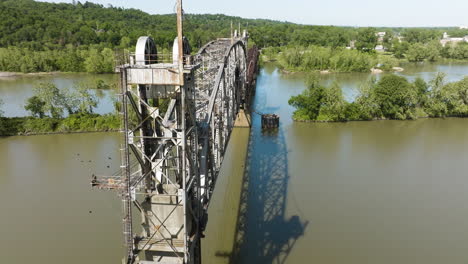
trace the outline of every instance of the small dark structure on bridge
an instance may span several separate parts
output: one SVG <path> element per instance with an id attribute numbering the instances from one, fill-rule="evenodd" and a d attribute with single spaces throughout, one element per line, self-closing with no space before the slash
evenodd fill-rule
<path id="1" fill-rule="evenodd" d="M 275 129 L 279 128 L 279 116 L 275 114 L 262 114 L 261 118 L 262 129 Z"/>

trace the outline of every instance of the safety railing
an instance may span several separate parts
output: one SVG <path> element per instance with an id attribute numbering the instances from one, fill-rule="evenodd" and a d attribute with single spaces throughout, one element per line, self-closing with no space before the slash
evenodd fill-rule
<path id="1" fill-rule="evenodd" d="M 178 64 L 178 58 L 177 54 L 159 54 L 161 53 L 155 54 L 143 54 L 129 53 L 129 64 L 132 65 L 141 65 L 164 64 L 174 64 L 174 65 Z M 192 65 L 194 60 L 192 55 L 184 55 L 183 58 L 184 65 Z"/>

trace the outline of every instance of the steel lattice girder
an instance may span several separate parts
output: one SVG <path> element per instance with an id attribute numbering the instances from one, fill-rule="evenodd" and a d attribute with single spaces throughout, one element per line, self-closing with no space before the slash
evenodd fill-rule
<path id="1" fill-rule="evenodd" d="M 178 92 L 164 94 L 164 92 L 152 93 L 159 83 L 130 85 L 127 76 L 137 74 L 139 69 L 151 68 L 151 65 L 134 67 L 130 65 L 121 68 L 123 129 L 124 138 L 122 178 L 119 182 L 124 206 L 124 234 L 128 252 L 128 262 L 133 263 L 138 259 L 135 254 L 139 252 L 148 253 L 162 261 L 167 260 L 183 263 L 200 263 L 200 237 L 206 223 L 206 212 L 237 114 L 243 103 L 245 93 L 246 67 L 246 52 L 244 40 L 221 39 L 206 44 L 193 59 L 193 65 L 186 65 L 184 71 L 185 86 L 170 90 Z M 143 224 L 143 234 L 134 237 L 135 232 L 132 220 L 132 204 L 140 211 Z M 159 99 L 170 100 L 167 110 L 161 110 Z M 132 122 L 132 114 L 136 117 L 137 122 Z M 131 153 L 135 161 L 131 163 Z M 168 65 L 169 72 L 174 70 Z"/>

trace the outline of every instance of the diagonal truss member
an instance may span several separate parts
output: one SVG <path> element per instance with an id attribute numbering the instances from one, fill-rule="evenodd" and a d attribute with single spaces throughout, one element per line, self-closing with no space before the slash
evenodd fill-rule
<path id="1" fill-rule="evenodd" d="M 201 240 L 207 219 L 207 210 L 235 121 L 240 110 L 245 105 L 246 91 L 246 48 L 247 32 L 241 37 L 236 33 L 233 38 L 216 40 L 208 43 L 195 55 L 191 55 L 187 40 L 174 42 L 173 62 L 164 61 L 165 55 L 155 54 L 156 48 L 150 37 L 141 37 L 138 41 L 136 53 L 129 55 L 128 63 L 119 66 L 121 85 L 121 98 L 119 106 L 123 119 L 122 133 L 123 137 L 121 174 L 117 176 L 93 178 L 93 185 L 105 189 L 116 189 L 120 191 L 123 203 L 123 216 L 124 236 L 127 252 L 126 263 L 201 263 Z M 183 43 L 183 59 L 178 58 L 178 43 Z M 139 213 L 142 225 L 135 225 Z M 178 61 L 184 61 L 181 68 Z"/>

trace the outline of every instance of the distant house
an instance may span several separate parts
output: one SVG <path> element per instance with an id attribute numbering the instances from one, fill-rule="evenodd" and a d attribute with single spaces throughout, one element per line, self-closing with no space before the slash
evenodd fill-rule
<path id="1" fill-rule="evenodd" d="M 376 45 L 375 50 L 378 52 L 384 52 L 385 50 L 384 46 L 382 45 L 384 41 L 384 37 L 385 37 L 387 33 L 385 32 L 378 32 L 375 34 L 378 38 L 378 43 L 380 44 Z"/>
<path id="2" fill-rule="evenodd" d="M 379 52 L 384 52 L 385 50 L 384 46 L 382 45 L 377 45 L 375 48 L 376 51 Z"/>
<path id="3" fill-rule="evenodd" d="M 345 47 L 348 49 L 355 49 L 356 40 L 352 40 L 351 42 L 350 40 L 349 46 Z"/>
<path id="4" fill-rule="evenodd" d="M 441 44 L 444 48 L 447 44 L 454 45 L 457 43 L 464 42 L 468 42 L 468 36 L 466 36 L 462 38 L 454 38 L 450 37 L 446 32 L 443 34 L 443 38 L 440 41 Z"/>
<path id="5" fill-rule="evenodd" d="M 386 32 L 377 32 L 376 35 L 378 37 L 378 41 L 381 42 L 383 42 L 384 37 L 386 36 Z"/>

